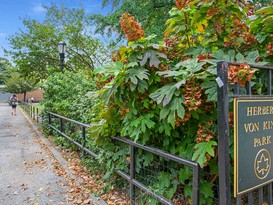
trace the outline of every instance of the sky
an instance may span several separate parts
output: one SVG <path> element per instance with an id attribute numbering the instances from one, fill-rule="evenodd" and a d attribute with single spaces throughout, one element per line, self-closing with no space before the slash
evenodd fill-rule
<path id="1" fill-rule="evenodd" d="M 5 57 L 2 48 L 10 49 L 9 44 L 6 38 L 11 35 L 19 31 L 19 29 L 24 29 L 22 22 L 23 19 L 27 17 L 31 19 L 35 19 L 41 21 L 45 18 L 46 10 L 42 7 L 43 5 L 48 6 L 52 3 L 61 6 L 62 4 L 69 8 L 83 8 L 89 13 L 97 13 L 106 14 L 110 11 L 109 8 L 102 9 L 102 0 L 1 0 L 0 3 L 0 57 Z"/>

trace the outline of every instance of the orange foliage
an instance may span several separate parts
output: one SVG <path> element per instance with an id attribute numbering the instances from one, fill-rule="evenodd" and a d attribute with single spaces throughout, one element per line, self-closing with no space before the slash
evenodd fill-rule
<path id="1" fill-rule="evenodd" d="M 129 109 L 129 108 L 125 109 L 120 109 L 119 112 L 123 119 L 124 117 L 125 119 L 126 114 L 131 111 Z"/>
<path id="2" fill-rule="evenodd" d="M 244 23 L 246 22 L 241 22 L 241 20 L 239 19 L 235 19 L 232 23 L 233 27 L 229 35 L 229 39 L 225 39 L 225 47 L 230 47 L 234 46 L 239 47 L 240 45 L 240 41 L 237 39 L 243 39 L 245 45 L 247 45 L 247 46 L 256 44 L 257 42 L 254 35 L 249 33 L 249 27 Z"/>
<path id="3" fill-rule="evenodd" d="M 184 92 L 185 90 L 185 101 L 184 103 L 186 107 L 187 107 L 189 111 L 193 110 L 197 110 L 202 104 L 202 94 L 204 89 L 202 86 L 201 88 L 193 82 L 187 82 L 186 86 Z"/>
<path id="4" fill-rule="evenodd" d="M 208 121 L 210 122 L 200 123 L 198 124 L 198 128 L 196 141 L 197 143 L 204 142 L 209 142 L 216 134 L 216 133 L 212 131 L 211 126 L 212 128 L 213 123 L 212 121 Z"/>
<path id="5" fill-rule="evenodd" d="M 185 7 L 191 2 L 194 0 L 176 0 L 176 7 L 180 10 Z"/>
<path id="6" fill-rule="evenodd" d="M 129 41 L 134 41 L 140 38 L 145 36 L 144 30 L 142 28 L 135 20 L 133 16 L 128 13 L 124 13 L 120 19 L 121 27 Z"/>
<path id="7" fill-rule="evenodd" d="M 253 75 L 255 72 L 255 70 L 250 70 L 250 66 L 246 63 L 242 63 L 238 65 L 230 65 L 228 71 L 228 81 L 231 83 L 235 83 L 235 82 L 239 83 L 240 86 L 244 86 L 246 82 L 250 82 Z"/>
<path id="8" fill-rule="evenodd" d="M 268 56 L 273 56 L 273 42 L 271 42 L 266 45 L 267 51 L 266 52 Z"/>
<path id="9" fill-rule="evenodd" d="M 208 54 L 201 54 L 197 56 L 198 62 L 201 62 L 206 59 L 211 59 L 211 56 Z"/>

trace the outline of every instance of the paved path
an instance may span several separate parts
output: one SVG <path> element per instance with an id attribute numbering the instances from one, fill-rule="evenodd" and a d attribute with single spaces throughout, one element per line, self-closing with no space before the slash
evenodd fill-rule
<path id="1" fill-rule="evenodd" d="M 26 119 L 18 108 L 17 111 L 17 115 L 11 115 L 11 108 L 5 103 L 0 103 L 0 205 L 48 205 L 71 204 L 65 201 L 69 196 L 67 195 L 68 191 L 68 187 L 64 186 L 65 182 L 65 178 L 56 175 L 53 170 L 51 160 L 51 158 L 40 145 L 37 137 L 29 125 Z"/>
<path id="2" fill-rule="evenodd" d="M 11 115 L 11 107 L 9 107 L 7 103 L 0 103 L 0 205 L 58 205 L 62 204 L 66 205 L 75 204 L 75 196 L 71 196 L 71 182 L 76 182 L 80 187 L 81 178 L 78 178 L 74 175 L 69 167 L 69 163 L 64 159 L 58 149 L 47 140 L 33 123 L 29 119 L 29 118 L 17 108 L 17 115 Z M 89 194 L 87 202 L 83 204 L 98 205 L 107 205 L 104 201 L 90 193 Z M 66 175 L 62 177 L 64 173 Z M 77 202 L 76 204 L 82 204 Z"/>

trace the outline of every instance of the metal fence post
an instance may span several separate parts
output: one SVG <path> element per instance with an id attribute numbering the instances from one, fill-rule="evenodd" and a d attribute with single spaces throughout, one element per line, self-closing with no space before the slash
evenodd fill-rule
<path id="1" fill-rule="evenodd" d="M 51 115 L 52 114 L 48 113 L 48 122 L 50 126 L 52 124 Z"/>
<path id="2" fill-rule="evenodd" d="M 135 177 L 135 147 L 132 145 L 130 145 L 130 204 L 135 204 L 135 186 L 132 181 Z"/>
<path id="3" fill-rule="evenodd" d="M 37 113 L 36 111 L 36 116 L 37 120 L 36 118 L 37 123 L 39 123 L 39 110 L 40 109 L 36 108 Z"/>
<path id="4" fill-rule="evenodd" d="M 61 128 L 60 126 L 61 132 L 64 132 L 64 123 L 62 118 L 60 118 L 60 124 Z"/>
<path id="5" fill-rule="evenodd" d="M 193 193 L 192 204 L 195 205 L 199 205 L 200 197 L 199 198 L 200 194 L 200 167 L 198 166 L 193 169 Z"/>
<path id="6" fill-rule="evenodd" d="M 82 144 L 84 148 L 86 145 L 86 130 L 84 126 L 82 126 L 82 134 L 83 142 L 82 143 L 84 144 Z M 86 152 L 84 150 L 83 152 L 83 156 L 86 156 Z"/>
<path id="7" fill-rule="evenodd" d="M 268 187 L 268 193 L 267 196 L 268 194 L 267 199 L 268 204 L 272 204 L 272 183 L 271 183 L 267 185 Z"/>
<path id="8" fill-rule="evenodd" d="M 216 80 L 218 84 L 218 100 L 217 104 L 218 120 L 218 153 L 219 159 L 218 157 L 219 177 L 219 195 L 221 205 L 230 205 L 230 172 L 229 149 L 229 120 L 228 122 L 229 116 L 229 108 L 228 85 L 228 78 L 227 80 L 228 72 L 228 63 L 224 62 L 217 62 L 217 76 L 218 76 Z"/>

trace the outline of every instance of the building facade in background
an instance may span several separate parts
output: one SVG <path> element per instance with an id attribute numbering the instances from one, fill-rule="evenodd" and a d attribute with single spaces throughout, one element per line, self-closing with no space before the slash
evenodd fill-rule
<path id="1" fill-rule="evenodd" d="M 26 101 L 27 103 L 29 99 L 33 98 L 35 102 L 40 101 L 44 100 L 43 99 L 43 91 L 42 89 L 39 89 L 29 92 L 26 93 Z M 2 92 L 0 89 L 0 102 L 8 102 L 9 98 L 11 97 L 12 93 Z M 16 94 L 18 98 L 18 99 L 20 102 L 24 102 L 24 95 L 23 93 L 21 94 Z M 0 86 L 1 88 L 1 84 Z"/>
<path id="2" fill-rule="evenodd" d="M 43 99 L 43 90 L 41 89 L 36 89 L 38 90 L 31 91 L 26 93 L 26 101 L 28 102 L 29 99 L 33 98 L 35 103 L 37 101 L 42 101 Z M 24 94 L 17 94 L 18 100 L 21 102 L 25 101 L 24 100 Z"/>

